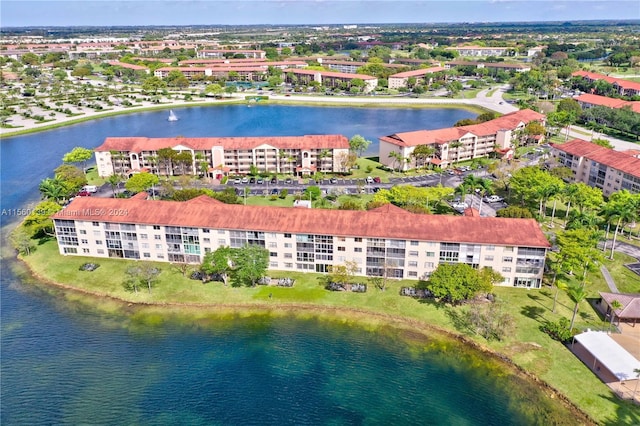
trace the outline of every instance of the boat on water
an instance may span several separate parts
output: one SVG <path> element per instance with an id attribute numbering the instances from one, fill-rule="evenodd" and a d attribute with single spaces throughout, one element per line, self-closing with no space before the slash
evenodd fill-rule
<path id="1" fill-rule="evenodd" d="M 170 115 L 169 113 L 168 121 L 178 121 L 178 117 L 176 116 L 172 110 L 170 110 Z"/>

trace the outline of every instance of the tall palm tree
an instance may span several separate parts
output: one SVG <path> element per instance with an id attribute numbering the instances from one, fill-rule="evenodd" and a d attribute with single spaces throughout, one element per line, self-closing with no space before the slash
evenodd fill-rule
<path id="1" fill-rule="evenodd" d="M 64 184 L 61 180 L 54 178 L 46 178 L 39 184 L 39 189 L 43 197 L 47 199 L 52 200 L 59 203 L 68 196 L 68 191 Z"/>
<path id="2" fill-rule="evenodd" d="M 460 150 L 458 149 L 464 145 L 459 141 L 456 141 L 449 144 L 449 153 L 453 147 L 456 151 L 456 159 L 453 163 L 455 164 L 458 163 L 460 155 Z"/>
<path id="3" fill-rule="evenodd" d="M 615 317 L 616 315 L 616 311 L 624 306 L 617 300 L 613 300 L 610 305 L 611 312 L 610 315 L 610 319 L 609 330 L 610 332 Z"/>
<path id="4" fill-rule="evenodd" d="M 107 182 L 111 185 L 114 199 L 116 196 L 116 188 L 122 180 L 122 178 L 118 175 L 114 173 L 108 177 Z"/>
<path id="5" fill-rule="evenodd" d="M 578 312 L 579 308 L 579 304 L 586 299 L 587 293 L 584 286 L 573 283 L 569 285 L 566 291 L 571 299 L 575 302 L 575 304 L 569 329 L 572 331 L 574 326 L 575 318 Z"/>

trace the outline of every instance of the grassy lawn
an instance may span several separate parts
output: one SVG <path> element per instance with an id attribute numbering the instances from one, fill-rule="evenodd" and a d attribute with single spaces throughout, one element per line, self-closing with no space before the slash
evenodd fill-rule
<path id="1" fill-rule="evenodd" d="M 499 287 L 495 289 L 498 300 L 504 302 L 503 307 L 513 318 L 514 330 L 505 341 L 487 341 L 463 328 L 457 320 L 466 307 L 449 307 L 429 301 L 421 301 L 399 295 L 400 286 L 415 285 L 416 281 L 392 281 L 385 292 L 370 287 L 365 294 L 327 291 L 319 282 L 320 274 L 278 271 L 270 271 L 271 277 L 290 277 L 296 280 L 294 288 L 257 286 L 253 288 L 224 286 L 218 282 L 203 284 L 184 276 L 175 268 L 166 263 L 157 264 L 162 270 L 159 282 L 150 294 L 144 289 L 138 293 L 126 292 L 122 285 L 125 270 L 133 261 L 87 258 L 59 255 L 55 241 L 48 241 L 38 247 L 34 254 L 24 259 L 36 274 L 55 282 L 61 282 L 98 294 L 108 294 L 126 301 L 141 303 L 163 303 L 168 302 L 192 304 L 237 305 L 274 310 L 287 307 L 314 304 L 317 314 L 333 315 L 332 311 L 322 311 L 329 308 L 345 309 L 346 315 L 357 317 L 356 311 L 372 312 L 379 324 L 391 322 L 391 317 L 402 317 L 427 327 L 435 327 L 464 335 L 481 347 L 501 353 L 563 394 L 600 423 L 629 424 L 640 419 L 630 403 L 617 400 L 605 385 L 562 345 L 541 332 L 538 327 L 546 320 L 556 320 L 562 316 L 570 318 L 573 305 L 566 294 L 560 292 L 556 312 L 551 311 L 555 293 L 554 289 L 529 290 Z M 603 323 L 588 302 L 582 302 L 577 320 L 577 328 L 596 328 Z M 87 261 L 99 263 L 100 267 L 94 272 L 79 271 L 79 267 Z M 602 284 L 594 279 L 589 286 L 589 297 L 595 297 Z M 617 278 L 621 274 L 614 265 L 627 259 L 617 258 L 610 268 Z M 366 278 L 359 278 L 354 281 L 366 282 Z"/>

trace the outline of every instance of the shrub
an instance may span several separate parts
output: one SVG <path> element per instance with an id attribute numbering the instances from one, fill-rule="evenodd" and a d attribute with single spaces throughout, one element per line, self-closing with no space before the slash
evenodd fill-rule
<path id="1" fill-rule="evenodd" d="M 547 334 L 552 338 L 561 342 L 566 342 L 571 339 L 572 333 L 569 327 L 571 322 L 566 318 L 562 317 L 556 322 L 548 321 L 540 326 L 540 330 Z"/>
<path id="2" fill-rule="evenodd" d="M 286 189 L 282 189 L 280 192 L 279 197 L 280 199 L 284 199 L 286 198 L 288 194 L 288 190 Z"/>

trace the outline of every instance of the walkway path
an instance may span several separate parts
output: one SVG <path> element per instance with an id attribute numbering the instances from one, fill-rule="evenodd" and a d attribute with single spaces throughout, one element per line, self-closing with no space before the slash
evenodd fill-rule
<path id="1" fill-rule="evenodd" d="M 619 293 L 619 291 L 613 280 L 613 279 L 608 270 L 603 264 L 600 268 L 600 270 L 612 293 Z"/>

